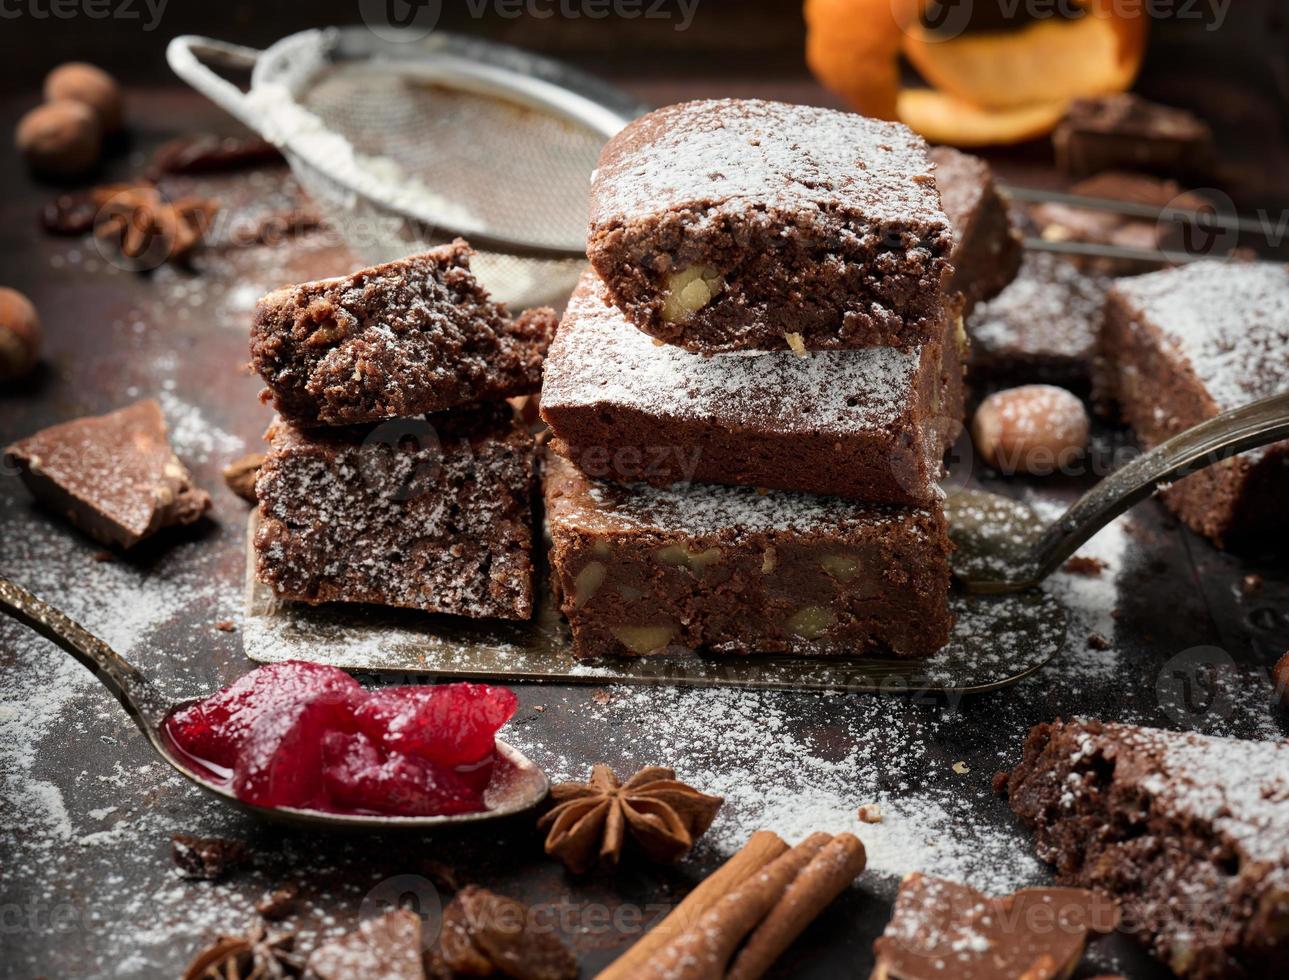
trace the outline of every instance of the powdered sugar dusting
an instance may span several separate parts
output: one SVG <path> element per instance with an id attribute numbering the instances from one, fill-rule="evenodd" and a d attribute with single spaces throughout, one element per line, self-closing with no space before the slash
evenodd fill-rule
<path id="1" fill-rule="evenodd" d="M 920 393 L 916 383 L 922 359 L 935 354 L 926 347 L 905 351 L 892 348 L 813 352 L 803 357 L 791 352 L 718 354 L 707 357 L 670 345 L 660 345 L 633 326 L 609 301 L 602 281 L 592 272 L 586 272 L 568 307 L 545 368 L 542 401 L 545 406 L 615 405 L 659 416 L 721 420 L 783 432 L 830 432 L 840 434 L 883 430 L 915 410 Z"/>

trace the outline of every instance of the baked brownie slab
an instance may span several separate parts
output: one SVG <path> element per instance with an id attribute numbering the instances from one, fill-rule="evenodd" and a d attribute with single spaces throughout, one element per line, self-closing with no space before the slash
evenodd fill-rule
<path id="1" fill-rule="evenodd" d="M 261 298 L 255 313 L 251 342 L 252 363 L 265 381 L 274 406 L 282 417 L 307 425 L 345 425 L 437 412 L 473 402 L 491 401 L 535 391 L 540 385 L 541 364 L 557 319 L 550 309 L 531 310 L 512 320 L 504 306 L 493 302 L 469 270 L 470 247 L 461 239 L 428 252 L 359 271 L 348 276 L 284 287 Z"/>
<path id="2" fill-rule="evenodd" d="M 6 448 L 5 461 L 16 468 L 32 495 L 99 542 L 128 549 L 166 527 L 194 523 L 212 506 L 209 494 L 194 485 L 190 475 L 169 444 L 165 420 L 157 401 L 147 399 L 102 416 L 79 418 L 40 431 Z"/>
<path id="3" fill-rule="evenodd" d="M 1002 781 L 1012 809 L 1034 832 L 1039 856 L 1055 865 L 1059 880 L 1107 892 L 1119 900 L 1127 927 L 1180 976 L 1191 978 L 1283 976 L 1289 974 L 1289 742 L 1257 742 L 1159 730 L 1087 720 L 1038 725 L 1029 733 L 1020 764 Z"/>
<path id="4" fill-rule="evenodd" d="M 1147 101 L 1129 92 L 1074 100 L 1051 135 L 1057 166 L 1070 176 L 1081 177 L 1116 169 L 1147 172 L 1172 177 L 1201 176 L 1211 169 L 1214 152 L 1213 132 L 1208 125 L 1188 111 Z"/>
<path id="5" fill-rule="evenodd" d="M 991 168 L 983 159 L 945 146 L 937 146 L 928 151 L 943 207 L 954 229 L 955 241 L 949 258 L 953 271 L 946 288 L 949 293 L 961 292 L 965 301 L 965 311 L 970 312 L 976 304 L 997 294 L 1016 277 L 1022 258 L 1021 240 L 1011 227 L 1007 205 L 996 189 Z"/>
<path id="6" fill-rule="evenodd" d="M 592 481 L 560 456 L 549 456 L 544 470 L 547 523 L 553 541 L 550 564 L 561 607 L 572 628 L 575 655 L 582 657 L 701 650 L 730 654 L 777 653 L 856 656 L 881 652 L 910 657 L 931 654 L 947 642 L 952 621 L 948 606 L 950 546 L 940 509 L 886 508 L 809 495 L 700 484 L 660 488 Z"/>
<path id="7" fill-rule="evenodd" d="M 381 604 L 472 617 L 529 618 L 532 610 L 532 499 L 535 476 L 533 437 L 515 422 L 508 404 L 483 409 L 389 422 L 372 427 L 304 430 L 279 419 L 270 429 L 271 446 L 256 483 L 260 522 L 255 538 L 257 575 L 281 598 L 313 603 L 337 601 Z"/>
<path id="8" fill-rule="evenodd" d="M 963 417 L 962 371 L 958 347 L 959 319 L 942 328 L 942 341 L 907 350 L 876 348 L 855 351 L 728 353 L 706 357 L 665 345 L 630 327 L 620 311 L 608 303 L 604 286 L 592 270 L 587 272 L 572 296 L 546 364 L 540 411 L 555 435 L 553 447 L 593 477 L 661 484 L 691 480 L 795 490 L 879 503 L 926 504 L 938 498 L 943 456 L 960 430 Z"/>
<path id="9" fill-rule="evenodd" d="M 953 232 L 940 203 L 924 141 L 903 125 L 825 109 L 754 100 L 721 100 L 684 103 L 657 110 L 631 123 L 604 147 L 592 183 L 588 257 L 629 321 L 659 339 L 702 353 L 734 350 L 841 349 L 874 346 L 910 347 L 937 340 Z"/>
<path id="10" fill-rule="evenodd" d="M 1102 386 L 1117 399 L 1123 414 L 1146 449 L 1214 415 L 1289 389 L 1289 268 L 1277 264 L 1209 261 L 1117 281 L 1109 292 L 1099 360 Z M 1223 461 L 1175 483 L 1160 496 L 1187 525 L 1224 546 L 1283 535 L 1289 527 L 1289 444 L 1288 440 Z"/>

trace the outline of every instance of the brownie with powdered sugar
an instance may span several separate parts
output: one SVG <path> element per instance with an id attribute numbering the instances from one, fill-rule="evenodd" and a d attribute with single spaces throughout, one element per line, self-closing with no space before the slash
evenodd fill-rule
<path id="1" fill-rule="evenodd" d="M 1053 864 L 1060 882 L 1092 888 L 1116 898 L 1123 910 L 1125 927 L 1180 976 L 1193 980 L 1224 977 L 1271 977 L 1289 973 L 1289 741 L 1260 742 L 1082 720 L 1040 724 L 1029 732 L 1020 763 L 997 783 L 1015 813 L 1033 830 L 1039 856 Z"/>
<path id="2" fill-rule="evenodd" d="M 459 240 L 428 252 L 362 270 L 348 276 L 283 287 L 264 296 L 256 307 L 251 340 L 252 363 L 267 385 L 266 395 L 281 416 L 304 425 L 344 425 L 407 417 L 535 392 L 540 385 L 541 365 L 556 323 L 554 311 L 542 308 L 511 317 L 504 305 L 493 302 L 469 269 L 470 247 Z"/>
<path id="3" fill-rule="evenodd" d="M 912 657 L 929 655 L 947 642 L 953 619 L 948 606 L 950 546 L 942 510 L 866 505 L 831 497 L 705 484 L 679 484 L 662 488 L 592 480 L 562 457 L 551 455 L 545 463 L 544 486 L 553 584 L 572 631 L 574 654 L 585 657 L 705 651 L 718 654 L 780 653 L 831 656 L 878 654 Z"/>
<path id="4" fill-rule="evenodd" d="M 533 609 L 532 500 L 535 487 L 535 448 L 533 436 L 517 422 L 510 407 L 506 404 L 359 427 L 304 429 L 279 418 L 269 430 L 270 447 L 256 482 L 260 521 L 254 539 L 257 576 L 280 598 L 310 603 L 348 602 L 377 604 L 471 617 L 529 619 Z"/>
<path id="5" fill-rule="evenodd" d="M 605 145 L 592 181 L 588 255 L 613 300 L 631 323 L 660 340 L 702 353 L 736 350 L 839 349 L 879 346 L 913 347 L 938 340 L 955 233 L 941 205 L 925 142 L 905 126 L 826 109 L 765 101 L 729 99 L 683 103 L 654 111 L 633 122 Z"/>
<path id="6" fill-rule="evenodd" d="M 957 316 L 942 325 L 942 340 L 911 349 L 875 348 L 851 351 L 724 353 L 707 357 L 658 343 L 626 322 L 594 272 L 588 270 L 571 299 L 546 365 L 540 412 L 554 433 L 553 448 L 593 477 L 664 484 L 692 480 L 837 495 L 868 502 L 930 506 L 939 500 L 944 455 L 962 427 L 964 397 Z"/>

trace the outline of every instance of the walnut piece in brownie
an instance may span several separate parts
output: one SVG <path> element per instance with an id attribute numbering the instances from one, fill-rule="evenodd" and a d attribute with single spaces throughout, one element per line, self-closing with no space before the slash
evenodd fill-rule
<path id="1" fill-rule="evenodd" d="M 1130 93 L 1115 94 L 1074 100 L 1052 134 L 1052 142 L 1058 167 L 1074 178 L 1117 169 L 1153 173 L 1161 176 L 1180 177 L 1204 175 L 1211 168 L 1214 152 L 1213 132 L 1208 125 L 1188 111 L 1148 101 Z"/>
<path id="2" fill-rule="evenodd" d="M 1015 278 L 1022 261 L 1022 240 L 1012 229 L 1007 205 L 997 191 L 991 168 L 983 159 L 946 146 L 936 146 L 929 151 L 942 205 L 954 229 L 955 239 L 949 258 L 953 271 L 946 288 L 947 293 L 962 292 L 965 302 L 964 310 L 968 313 L 980 302 L 996 295 Z"/>
<path id="3" fill-rule="evenodd" d="M 883 934 L 874 943 L 876 963 L 871 980 L 1015 980 L 1065 980 L 1080 962 L 1089 937 L 1114 931 L 1119 919 L 1114 902 L 1082 888 L 1027 888 L 1005 897 L 991 898 L 964 884 L 915 872 L 902 880 L 892 917 Z"/>
<path id="4" fill-rule="evenodd" d="M 931 654 L 947 642 L 951 625 L 947 530 L 942 510 L 859 505 L 836 498 L 700 484 L 677 485 L 663 489 L 592 481 L 561 457 L 549 456 L 544 474 L 553 581 L 572 631 L 575 655 L 586 657 L 706 650 L 725 654 L 778 653 L 857 656 L 881 652 L 910 657 Z"/>
<path id="5" fill-rule="evenodd" d="M 1099 387 L 1116 399 L 1124 417 L 1147 449 L 1217 414 L 1289 389 L 1289 268 L 1278 264 L 1207 261 L 1118 281 L 1109 292 L 1101 347 Z M 1186 477 L 1161 493 L 1162 500 L 1190 527 L 1222 546 L 1262 543 L 1289 532 L 1289 440 L 1241 454 Z"/>
<path id="6" fill-rule="evenodd" d="M 6 448 L 5 457 L 9 465 L 17 467 L 23 481 L 34 497 L 102 544 L 128 549 L 164 528 L 197 522 L 212 505 L 208 494 L 193 484 L 192 478 L 169 444 L 165 420 L 157 401 L 147 399 L 103 416 L 80 418 L 44 429 Z"/>
<path id="7" fill-rule="evenodd" d="M 1180 976 L 1192 978 L 1284 976 L 1289 969 L 1289 742 L 1256 742 L 1085 720 L 1038 725 L 1030 731 L 1020 763 L 1009 774 L 1003 787 L 1014 812 L 1034 831 L 1038 855 L 1054 864 L 1060 882 L 1094 888 L 1115 897 L 1138 939 Z"/>
<path id="8" fill-rule="evenodd" d="M 503 305 L 493 302 L 469 270 L 470 248 L 463 240 L 424 253 L 359 271 L 348 276 L 284 287 L 266 295 L 257 306 L 251 340 L 252 363 L 264 380 L 274 405 L 282 417 L 302 424 L 345 425 L 438 412 L 461 405 L 530 393 L 539 388 L 542 362 L 556 323 L 554 311 L 542 308 L 511 318 Z"/>
<path id="9" fill-rule="evenodd" d="M 589 270 L 572 296 L 546 364 L 540 411 L 555 435 L 553 447 L 592 477 L 663 484 L 692 480 L 837 495 L 867 502 L 924 505 L 939 499 L 944 454 L 961 430 L 964 408 L 958 317 L 942 327 L 942 341 L 907 350 L 891 348 L 812 352 L 802 358 L 791 352 L 717 354 L 707 357 L 657 343 L 631 326 L 607 300 L 602 282 Z"/>
<path id="10" fill-rule="evenodd" d="M 825 109 L 754 100 L 718 100 L 683 103 L 654 111 L 631 123 L 605 146 L 592 180 L 588 257 L 628 321 L 657 338 L 703 354 L 734 350 L 841 349 L 874 346 L 914 346 L 937 339 L 954 232 L 940 204 L 924 141 L 903 125 Z"/>
<path id="11" fill-rule="evenodd" d="M 1089 389 L 1108 282 L 1087 275 L 1061 256 L 1038 252 L 1026 255 L 1016 278 L 992 299 L 978 305 L 966 319 L 966 330 L 970 338 L 970 372 L 973 379 L 1019 382 L 1041 382 L 1085 390 Z"/>
<path id="12" fill-rule="evenodd" d="M 386 422 L 372 427 L 304 430 L 279 419 L 270 429 L 271 446 L 256 483 L 260 523 L 255 538 L 257 575 L 281 598 L 313 603 L 337 601 L 381 604 L 470 617 L 529 618 L 532 611 L 532 498 L 535 487 L 534 442 L 504 403 L 477 410 Z"/>

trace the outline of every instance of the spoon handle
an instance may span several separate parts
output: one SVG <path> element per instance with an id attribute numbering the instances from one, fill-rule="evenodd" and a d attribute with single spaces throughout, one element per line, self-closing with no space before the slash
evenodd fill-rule
<path id="1" fill-rule="evenodd" d="M 1100 482 L 1067 510 L 1025 553 L 1020 571 L 1029 584 L 1036 583 L 1051 573 L 1099 530 L 1136 503 L 1153 494 L 1160 485 L 1178 479 L 1247 450 L 1289 438 L 1289 391 L 1226 412 L 1186 430 L 1138 457 Z"/>
<path id="2" fill-rule="evenodd" d="M 153 740 L 167 707 L 161 695 L 139 671 L 102 641 L 65 614 L 6 578 L 0 576 L 0 610 L 57 644 L 88 668 L 113 694 L 145 735 Z"/>

